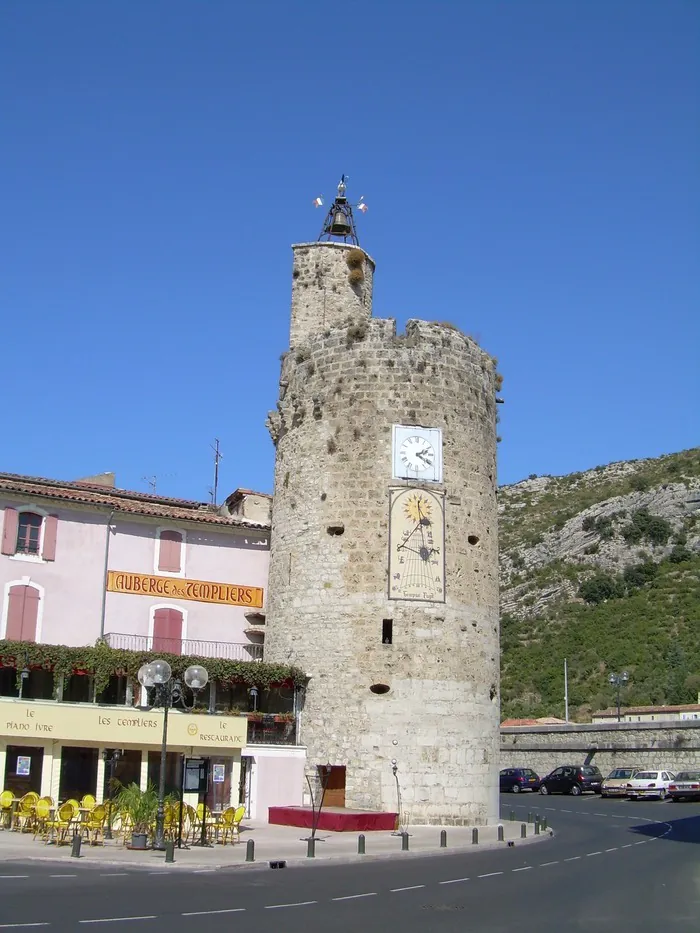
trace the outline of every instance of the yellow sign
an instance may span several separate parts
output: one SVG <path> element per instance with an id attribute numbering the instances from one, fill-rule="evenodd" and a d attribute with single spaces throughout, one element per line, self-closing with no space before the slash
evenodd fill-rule
<path id="1" fill-rule="evenodd" d="M 95 743 L 106 746 L 145 745 L 160 747 L 162 741 L 163 710 L 155 709 L 146 712 L 134 707 L 97 707 L 90 705 L 71 705 L 59 702 L 49 703 L 2 700 L 0 704 L 0 734 L 34 740 L 45 739 L 60 741 Z M 185 714 L 170 710 L 168 718 L 168 747 L 173 748 L 205 747 L 234 750 L 245 746 L 247 739 L 247 721 L 246 717 Z"/>
<path id="2" fill-rule="evenodd" d="M 263 589 L 259 587 L 241 586 L 236 585 L 117 571 L 109 571 L 107 589 L 112 592 L 157 596 L 253 608 L 263 608 Z"/>

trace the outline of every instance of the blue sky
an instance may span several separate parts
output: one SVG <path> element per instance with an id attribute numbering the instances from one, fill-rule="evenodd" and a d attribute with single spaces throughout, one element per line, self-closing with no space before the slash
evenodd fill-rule
<path id="1" fill-rule="evenodd" d="M 0 470 L 68 479 L 114 469 L 120 486 L 142 490 L 152 474 L 162 494 L 205 499 L 212 475 L 211 442 L 222 439 L 221 493 L 240 486 L 272 490 L 273 448 L 263 424 L 276 399 L 280 353 L 287 347 L 292 243 L 316 239 L 323 217 L 310 204 L 318 193 L 330 197 L 341 172 L 350 175 L 350 195 L 364 195 L 371 209 L 360 221 L 361 243 L 377 260 L 374 311 L 380 317 L 447 319 L 478 338 L 499 361 L 505 378 L 499 453 L 499 481 L 511 483 L 532 473 L 564 473 L 619 459 L 653 456 L 699 443 L 699 226 L 700 5 L 694 0 L 506 0 L 243 3 L 236 0 L 5 0 L 0 9 L 0 122 L 2 370 L 5 391 L 0 438 Z"/>

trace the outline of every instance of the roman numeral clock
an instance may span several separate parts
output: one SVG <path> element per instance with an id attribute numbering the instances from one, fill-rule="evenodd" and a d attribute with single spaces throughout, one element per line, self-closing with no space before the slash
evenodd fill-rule
<path id="1" fill-rule="evenodd" d="M 389 542 L 389 577 L 388 598 L 393 599 L 445 602 L 444 513 L 444 497 L 443 492 L 424 487 L 442 482 L 442 431 L 438 428 L 426 428 L 414 426 L 394 425 L 392 435 L 393 479 L 414 480 L 420 487 L 394 487 L 390 489 Z"/>

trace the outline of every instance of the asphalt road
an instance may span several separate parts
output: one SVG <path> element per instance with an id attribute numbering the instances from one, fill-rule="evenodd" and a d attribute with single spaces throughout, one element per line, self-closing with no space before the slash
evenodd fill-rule
<path id="1" fill-rule="evenodd" d="M 131 871 L 74 865 L 28 862 L 0 863 L 0 929 L 44 929 L 49 933 L 90 928 L 150 933 L 159 930 L 248 931 L 259 933 L 315 933 L 319 931 L 378 933 L 425 931 L 440 933 L 540 933 L 554 930 L 626 933 L 686 933 L 700 931 L 700 804 L 606 800 L 591 796 L 578 797 L 502 796 L 503 817 L 513 808 L 521 820 L 528 811 L 544 814 L 556 832 L 552 840 L 497 850 L 337 865 L 317 863 L 275 871 L 265 867 L 207 872 Z"/>

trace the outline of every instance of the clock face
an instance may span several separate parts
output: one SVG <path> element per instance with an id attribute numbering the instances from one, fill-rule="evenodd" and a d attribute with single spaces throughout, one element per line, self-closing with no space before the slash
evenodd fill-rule
<path id="1" fill-rule="evenodd" d="M 399 448 L 399 455 L 402 463 L 409 468 L 418 472 L 422 472 L 434 466 L 435 460 L 435 452 L 430 442 L 425 438 L 419 435 L 414 435 L 405 439 Z"/>
<path id="2" fill-rule="evenodd" d="M 434 428 L 394 424 L 393 428 L 392 449 L 392 474 L 395 479 L 412 479 L 424 482 L 442 483 L 442 432 L 440 428 Z"/>

